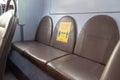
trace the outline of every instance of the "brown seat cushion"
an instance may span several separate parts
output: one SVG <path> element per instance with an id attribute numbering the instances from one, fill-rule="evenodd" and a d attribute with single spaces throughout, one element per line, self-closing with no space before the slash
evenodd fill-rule
<path id="1" fill-rule="evenodd" d="M 72 53 L 75 43 L 76 39 L 76 25 L 75 21 L 72 17 L 68 16 L 65 16 L 61 18 L 56 25 L 56 26 L 53 33 L 51 40 L 51 46 L 52 46 L 59 49 L 64 51 L 67 52 Z"/>
<path id="2" fill-rule="evenodd" d="M 14 42 L 13 44 L 13 48 L 19 52 L 21 53 L 25 51 L 26 49 L 27 51 L 27 48 L 34 45 L 34 44 L 38 44 L 34 41 L 17 41 L 19 42 Z"/>
<path id="3" fill-rule="evenodd" d="M 82 58 L 78 56 L 74 55 L 71 54 L 71 55 L 66 56 L 53 61 L 49 63 L 48 64 L 47 71 L 58 80 L 99 80 L 100 77 L 104 68 L 104 66 L 95 62 Z"/>
<path id="4" fill-rule="evenodd" d="M 103 64 L 107 64 L 106 63 L 108 60 L 113 50 L 119 39 L 119 34 L 118 27 L 116 23 L 110 16 L 104 15 L 99 15 L 95 16 L 89 19 L 84 26 L 81 31 L 78 39 L 76 45 L 74 52 L 74 53 L 86 58 L 90 59 Z"/>
<path id="5" fill-rule="evenodd" d="M 45 64 L 50 61 L 65 55 L 69 53 L 67 53 L 62 51 L 46 45 L 40 43 L 35 41 L 25 41 L 23 42 L 17 42 L 13 44 L 14 48 L 15 49 L 25 56 L 26 57 L 30 59 L 32 61 L 38 65 L 42 68 L 45 68 Z"/>

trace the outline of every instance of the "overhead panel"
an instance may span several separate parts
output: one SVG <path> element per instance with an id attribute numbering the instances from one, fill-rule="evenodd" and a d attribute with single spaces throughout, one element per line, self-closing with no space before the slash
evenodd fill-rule
<path id="1" fill-rule="evenodd" d="M 120 10 L 120 0 L 51 0 L 51 8 L 50 13 L 84 13 L 99 12 L 119 12 Z"/>

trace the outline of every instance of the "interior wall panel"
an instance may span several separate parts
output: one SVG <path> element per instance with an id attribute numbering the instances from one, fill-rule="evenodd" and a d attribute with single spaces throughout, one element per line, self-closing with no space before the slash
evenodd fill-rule
<path id="1" fill-rule="evenodd" d="M 51 8 L 50 13 L 56 14 L 57 13 L 87 13 L 102 12 L 119 12 L 120 10 L 119 5 L 120 7 L 120 0 L 51 0 Z"/>

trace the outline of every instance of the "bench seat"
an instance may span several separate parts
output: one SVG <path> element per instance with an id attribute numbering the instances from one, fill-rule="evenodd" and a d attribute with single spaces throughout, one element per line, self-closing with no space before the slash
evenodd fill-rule
<path id="1" fill-rule="evenodd" d="M 41 66 L 43 67 L 41 68 L 46 68 L 42 66 L 45 66 L 46 63 L 50 61 L 60 57 L 68 54 L 68 53 L 52 47 L 45 45 L 36 41 L 25 41 L 23 42 L 15 42 L 13 45 L 14 49 L 16 50 L 25 56 L 29 58 L 31 58 L 29 59 L 35 62 L 35 63 Z"/>
<path id="2" fill-rule="evenodd" d="M 100 79 L 108 60 L 117 43 L 119 39 L 119 35 L 118 28 L 115 22 L 111 17 L 104 15 L 97 15 L 88 20 L 81 30 L 81 31 L 78 38 L 77 39 L 73 54 L 65 56 L 56 60 L 49 62 L 47 68 L 48 73 L 52 75 L 57 80 L 98 80 Z"/>
<path id="3" fill-rule="evenodd" d="M 105 66 L 100 64 L 86 59 L 75 55 L 69 55 L 64 57 L 63 57 L 53 61 L 49 63 L 48 64 L 47 70 L 48 72 L 49 73 L 54 76 L 56 75 L 56 79 L 59 80 L 99 80 L 100 77 L 103 71 L 104 67 Z M 60 74 L 62 75 L 59 75 Z"/>
<path id="4" fill-rule="evenodd" d="M 35 40 L 31 41 L 23 41 L 15 42 L 13 45 L 13 49 L 17 50 L 19 53 L 24 55 L 24 56 L 28 58 L 33 62 L 37 64 L 40 68 L 45 69 L 46 69 L 46 64 L 51 61 L 64 56 L 69 54 L 73 52 L 74 44 L 75 46 L 76 36 L 76 28 L 75 21 L 72 17 L 68 16 L 65 16 L 60 19 L 57 24 L 55 28 L 52 36 L 51 37 L 50 32 L 52 35 L 52 19 L 50 17 L 46 16 L 47 17 L 44 17 L 41 21 L 39 25 L 40 25 L 38 29 L 38 33 L 37 31 Z M 59 36 L 58 35 L 59 29 L 61 24 L 68 25 L 69 32 L 68 33 L 67 38 L 68 38 L 67 42 L 59 41 L 55 39 Z M 43 32 L 45 34 L 47 34 L 43 36 L 45 37 L 42 37 Z M 61 35 L 63 35 L 62 33 L 64 32 L 62 32 Z M 71 24 L 69 25 L 67 24 Z M 49 35 L 49 39 L 48 37 Z"/>
<path id="5" fill-rule="evenodd" d="M 13 44 L 14 49 L 20 51 L 20 53 L 25 55 L 27 57 L 32 61 L 38 65 L 41 69 L 44 69 L 57 80 L 99 80 L 108 61 L 119 39 L 119 34 L 117 25 L 113 19 L 109 16 L 103 15 L 98 15 L 89 19 L 86 23 L 81 30 L 81 31 L 76 41 L 76 26 L 73 18 L 68 16 L 61 18 L 58 22 L 51 37 L 48 42 L 50 42 L 50 44 L 46 44 L 41 42 L 42 41 L 27 41 L 17 42 Z M 67 29 L 69 29 L 68 32 L 64 32 L 64 30 L 61 30 L 61 26 L 65 26 L 62 28 Z M 63 36 L 61 37 L 66 39 L 64 40 L 58 39 L 56 38 L 60 38 L 62 34 Z M 64 37 L 65 35 L 65 33 L 67 38 Z M 75 41 L 76 42 L 76 46 L 75 43 Z"/>

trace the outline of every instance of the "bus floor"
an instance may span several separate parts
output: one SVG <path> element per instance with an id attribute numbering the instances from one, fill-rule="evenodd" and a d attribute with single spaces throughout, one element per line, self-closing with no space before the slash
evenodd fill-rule
<path id="1" fill-rule="evenodd" d="M 3 80 L 18 80 L 11 70 L 7 67 L 5 71 L 4 77 Z"/>

